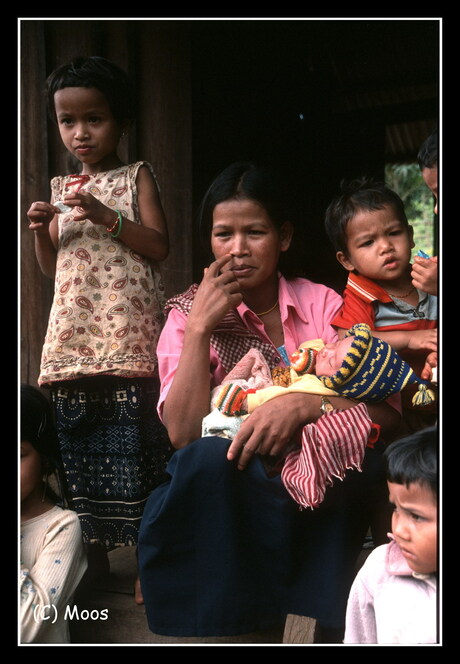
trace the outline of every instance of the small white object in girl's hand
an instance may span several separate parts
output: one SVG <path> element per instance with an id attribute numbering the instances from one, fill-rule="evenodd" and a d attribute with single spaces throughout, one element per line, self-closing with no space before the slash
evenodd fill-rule
<path id="1" fill-rule="evenodd" d="M 73 209 L 61 201 L 59 201 L 54 203 L 54 206 L 58 208 L 63 213 L 65 212 L 69 212 Z"/>

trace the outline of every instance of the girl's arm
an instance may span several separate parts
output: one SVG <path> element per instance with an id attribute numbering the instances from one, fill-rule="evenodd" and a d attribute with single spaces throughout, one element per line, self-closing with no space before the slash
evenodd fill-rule
<path id="1" fill-rule="evenodd" d="M 210 406 L 210 339 L 212 331 L 229 310 L 239 305 L 242 300 L 240 288 L 232 272 L 228 270 L 221 274 L 220 270 L 231 257 L 224 256 L 212 264 L 205 272 L 204 277 L 195 295 L 194 302 L 186 323 L 179 359 L 172 383 L 163 405 L 162 417 L 172 444 L 175 448 L 180 448 L 200 437 L 202 418 L 208 414 Z"/>
<path id="2" fill-rule="evenodd" d="M 32 204 L 27 214 L 29 221 L 29 229 L 33 231 L 35 236 L 35 249 L 36 257 L 42 272 L 53 280 L 55 276 L 58 240 L 58 220 L 57 213 L 60 211 L 51 203 L 39 201 Z"/>
<path id="3" fill-rule="evenodd" d="M 55 617 L 63 621 L 66 608 L 71 601 L 76 588 L 87 567 L 82 541 L 81 528 L 76 513 L 64 509 L 51 524 L 44 538 L 42 547 L 33 566 L 29 570 L 21 561 L 20 578 L 20 587 L 21 643 L 33 643 L 40 639 L 41 633 L 49 627 Z"/>
<path id="4" fill-rule="evenodd" d="M 147 167 L 141 166 L 138 171 L 136 183 L 140 216 L 140 224 L 123 217 L 121 230 L 117 237 L 129 248 L 146 258 L 156 261 L 163 261 L 169 253 L 169 242 L 166 221 L 155 180 Z M 108 229 L 114 227 L 118 218 L 117 212 L 108 207 L 86 191 L 83 190 L 64 196 L 65 203 L 72 207 L 79 207 L 84 210 L 74 215 L 75 221 L 87 219 L 95 224 L 104 226 Z"/>
<path id="5" fill-rule="evenodd" d="M 140 243 L 138 253 L 145 255 L 141 250 L 142 244 L 142 240 L 148 242 L 147 255 L 157 261 L 161 261 L 167 258 L 169 251 L 169 240 L 166 219 L 160 199 L 157 184 L 150 170 L 145 166 L 141 166 L 138 171 L 136 183 L 138 194 L 138 202 L 142 227 L 145 233 L 145 237 L 139 238 Z"/>

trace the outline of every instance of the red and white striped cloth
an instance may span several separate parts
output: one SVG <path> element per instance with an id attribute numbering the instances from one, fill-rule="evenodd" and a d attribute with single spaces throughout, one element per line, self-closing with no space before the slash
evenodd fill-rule
<path id="1" fill-rule="evenodd" d="M 315 508 L 323 502 L 326 486 L 332 486 L 334 477 L 343 480 L 347 469 L 353 468 L 360 471 L 367 443 L 373 426 L 364 402 L 346 411 L 338 409 L 324 415 L 315 422 L 304 427 L 302 434 L 301 448 L 288 454 L 281 472 L 281 479 L 292 498 L 303 507 Z"/>

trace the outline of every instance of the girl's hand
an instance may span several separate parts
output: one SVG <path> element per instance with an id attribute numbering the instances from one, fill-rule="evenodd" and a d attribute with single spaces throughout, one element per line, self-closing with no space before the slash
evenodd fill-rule
<path id="1" fill-rule="evenodd" d="M 438 289 L 438 257 L 424 258 L 415 255 L 411 273 L 412 282 L 415 287 L 425 292 L 433 295 L 437 295 Z"/>
<path id="2" fill-rule="evenodd" d="M 55 216 L 61 211 L 49 202 L 38 201 L 33 203 L 27 212 L 27 216 L 29 220 L 29 229 L 39 234 L 49 234 L 49 225 Z"/>
<path id="3" fill-rule="evenodd" d="M 229 254 L 219 258 L 204 270 L 204 277 L 195 295 L 191 311 L 188 317 L 187 328 L 197 329 L 210 334 L 214 328 L 225 316 L 230 310 L 237 307 L 243 300 L 239 283 L 231 270 L 220 271 L 233 258 Z"/>
<path id="4" fill-rule="evenodd" d="M 86 219 L 97 225 L 102 225 L 109 228 L 114 224 L 117 218 L 117 213 L 103 204 L 91 194 L 85 191 L 78 191 L 80 192 L 67 194 L 63 199 L 66 205 L 76 209 L 77 214 L 74 215 L 74 221 L 81 221 Z"/>

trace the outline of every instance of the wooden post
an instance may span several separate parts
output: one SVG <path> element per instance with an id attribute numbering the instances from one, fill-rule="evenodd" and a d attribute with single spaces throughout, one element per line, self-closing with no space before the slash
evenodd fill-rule
<path id="1" fill-rule="evenodd" d="M 316 626 L 316 620 L 313 618 L 291 614 L 288 614 L 286 620 L 283 638 L 283 644 L 313 644 Z"/>

